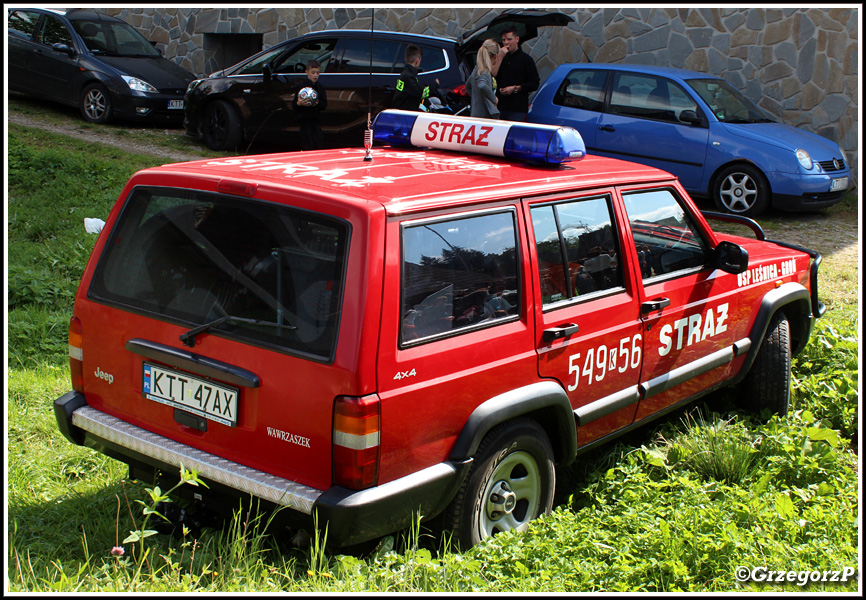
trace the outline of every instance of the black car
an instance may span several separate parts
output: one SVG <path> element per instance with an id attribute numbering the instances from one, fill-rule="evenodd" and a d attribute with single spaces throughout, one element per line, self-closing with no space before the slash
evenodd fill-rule
<path id="1" fill-rule="evenodd" d="M 180 125 L 183 118 L 184 97 L 188 84 L 195 79 L 194 75 L 166 58 L 132 26 L 119 19 L 83 9 L 49 10 L 27 8 L 8 10 L 8 81 L 10 90 L 78 107 L 84 120 L 94 123 L 105 123 L 114 119 L 173 123 Z"/>
<path id="2" fill-rule="evenodd" d="M 328 107 L 321 115 L 322 130 L 329 145 L 345 145 L 355 139 L 360 146 L 367 118 L 390 106 L 399 74 L 404 66 L 404 53 L 409 43 L 419 46 L 423 53 L 420 78 L 422 85 L 429 86 L 451 112 L 458 112 L 468 104 L 464 83 L 474 65 L 475 53 L 486 37 L 498 38 L 500 30 L 510 24 L 517 26 L 523 42 L 535 37 L 539 26 L 566 25 L 574 19 L 566 15 L 533 10 L 508 10 L 458 40 L 415 34 L 362 30 L 339 30 L 314 32 L 277 44 L 237 64 L 191 84 L 186 95 L 185 126 L 188 135 L 201 138 L 213 150 L 235 149 L 241 142 L 273 142 L 292 147 L 299 128 L 292 107 L 293 96 L 305 78 L 305 64 L 316 59 L 321 65 L 320 82 L 327 91 Z"/>

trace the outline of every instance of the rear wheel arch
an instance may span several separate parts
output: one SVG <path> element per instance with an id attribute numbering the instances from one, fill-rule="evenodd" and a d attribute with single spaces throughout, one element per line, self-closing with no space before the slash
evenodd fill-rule
<path id="1" fill-rule="evenodd" d="M 455 442 L 449 460 L 454 461 L 464 461 L 474 456 L 485 436 L 496 427 L 504 423 L 520 418 L 527 418 L 536 422 L 544 430 L 550 441 L 556 464 L 565 465 L 571 463 L 576 455 L 577 447 L 576 424 L 573 411 L 566 392 L 558 383 L 551 381 L 542 381 L 501 394 L 482 403 L 471 414 Z"/>
<path id="2" fill-rule="evenodd" d="M 442 523 L 453 535 L 458 547 L 465 549 L 497 533 L 516 530 L 525 531 L 531 521 L 550 512 L 553 506 L 556 475 L 554 465 L 553 452 L 547 432 L 532 418 L 519 417 L 499 424 L 486 434 L 478 448 L 474 461 L 455 496 L 441 516 Z"/>

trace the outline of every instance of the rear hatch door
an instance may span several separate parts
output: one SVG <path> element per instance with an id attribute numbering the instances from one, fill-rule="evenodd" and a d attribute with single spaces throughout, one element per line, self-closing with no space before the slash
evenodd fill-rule
<path id="1" fill-rule="evenodd" d="M 546 11 L 535 9 L 506 9 L 486 23 L 462 35 L 458 44 L 458 53 L 462 58 L 470 73 L 474 67 L 476 53 L 485 39 L 491 38 L 499 43 L 503 31 L 511 26 L 515 27 L 522 44 L 538 36 L 538 28 L 554 26 L 562 27 L 574 22 L 574 18 L 563 13 Z"/>
<path id="2" fill-rule="evenodd" d="M 83 326 L 85 393 L 89 405 L 159 435 L 250 467 L 323 490 L 331 484 L 330 453 L 333 402 L 336 395 L 358 393 L 348 368 L 337 356 L 337 334 L 341 325 L 341 304 L 344 296 L 351 226 L 347 220 L 271 202 L 170 187 L 136 186 L 113 225 L 87 288 L 87 298 L 77 302 L 75 311 Z"/>

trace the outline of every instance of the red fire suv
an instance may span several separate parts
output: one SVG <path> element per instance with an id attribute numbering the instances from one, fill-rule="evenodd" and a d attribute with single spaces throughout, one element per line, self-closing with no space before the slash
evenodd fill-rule
<path id="1" fill-rule="evenodd" d="M 788 410 L 791 357 L 803 348 L 824 308 L 817 296 L 818 253 L 765 239 L 758 224 L 738 217 L 700 214 L 676 178 L 658 169 L 586 154 L 580 135 L 568 128 L 385 110 L 373 124 L 378 147 L 237 157 L 166 165 L 137 172 L 127 183 L 101 232 L 76 297 L 69 335 L 72 390 L 54 402 L 58 426 L 67 438 L 130 464 L 132 476 L 148 481 L 194 468 L 210 487 L 194 489 L 200 502 L 254 497 L 312 521 L 313 514 L 333 545 L 350 545 L 400 530 L 419 513 L 467 547 L 503 530 L 520 529 L 552 508 L 555 464 L 570 464 L 578 454 L 722 386 L 740 385 L 746 407 L 783 413 Z M 716 233 L 707 225 L 706 216 L 743 222 L 754 230 L 748 238 Z"/>

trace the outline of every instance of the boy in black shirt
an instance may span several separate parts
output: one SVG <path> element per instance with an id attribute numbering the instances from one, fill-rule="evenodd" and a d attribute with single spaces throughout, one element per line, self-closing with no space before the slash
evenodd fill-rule
<path id="1" fill-rule="evenodd" d="M 300 136 L 301 146 L 303 150 L 319 149 L 324 147 L 323 135 L 320 123 L 320 113 L 327 108 L 327 98 L 325 88 L 319 81 L 319 77 L 321 69 L 319 61 L 312 60 L 307 63 L 305 71 L 307 78 L 299 84 L 292 105 L 296 113 L 300 127 Z M 303 99 L 301 91 L 310 87 L 315 93 L 315 98 L 307 97 Z"/>
<path id="2" fill-rule="evenodd" d="M 430 92 L 429 87 L 423 87 L 418 77 L 423 53 L 418 46 L 411 44 L 407 47 L 405 54 L 405 66 L 397 82 L 393 100 L 392 107 L 396 109 L 419 111 L 423 100 L 429 96 Z"/>

